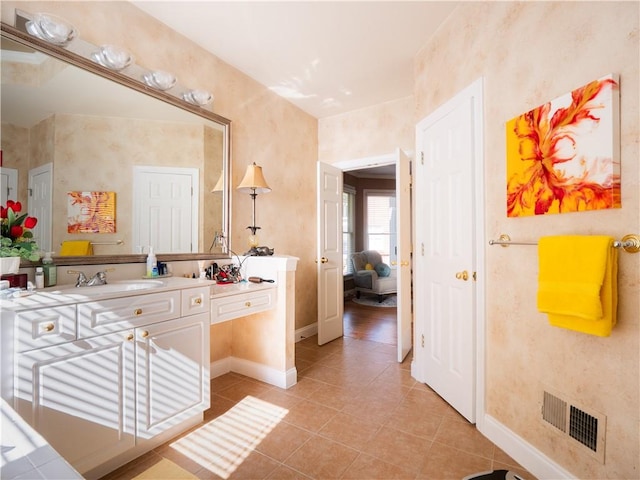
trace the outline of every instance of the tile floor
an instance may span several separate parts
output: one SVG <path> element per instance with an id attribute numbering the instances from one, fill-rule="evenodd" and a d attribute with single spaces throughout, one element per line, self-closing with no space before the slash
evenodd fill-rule
<path id="1" fill-rule="evenodd" d="M 111 480 L 132 479 L 162 460 L 169 460 L 197 478 L 206 479 L 232 478 L 243 479 L 460 479 L 473 473 L 497 469 L 510 470 L 528 480 L 535 478 L 482 435 L 427 386 L 416 383 L 410 375 L 410 357 L 400 364 L 395 361 L 395 345 L 344 337 L 320 347 L 315 336 L 296 343 L 297 386 L 285 390 L 233 373 L 212 380 L 212 408 L 207 411 L 202 425 L 124 466 L 105 477 Z"/>

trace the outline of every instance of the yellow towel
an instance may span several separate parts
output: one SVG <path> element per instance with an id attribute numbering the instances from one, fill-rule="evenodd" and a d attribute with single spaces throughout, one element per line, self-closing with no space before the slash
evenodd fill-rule
<path id="1" fill-rule="evenodd" d="M 90 241 L 85 241 L 80 240 L 76 241 L 64 241 L 63 240 L 59 256 L 82 256 L 93 255 L 93 249 L 92 245 Z"/>
<path id="2" fill-rule="evenodd" d="M 609 336 L 613 327 L 616 323 L 617 297 L 617 249 L 613 248 L 613 238 L 606 236 L 555 236 L 541 238 L 539 242 L 539 284 L 537 300 L 539 311 L 548 314 L 550 324 L 556 326 L 599 336 Z"/>

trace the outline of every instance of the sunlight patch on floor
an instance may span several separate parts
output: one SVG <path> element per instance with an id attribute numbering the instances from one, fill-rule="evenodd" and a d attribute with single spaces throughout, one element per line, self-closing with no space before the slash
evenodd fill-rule
<path id="1" fill-rule="evenodd" d="M 247 396 L 224 414 L 174 442 L 169 445 L 183 455 L 198 463 L 215 474 L 226 479 L 241 465 L 243 461 L 275 427 L 287 414 L 288 410 L 252 396 Z"/>

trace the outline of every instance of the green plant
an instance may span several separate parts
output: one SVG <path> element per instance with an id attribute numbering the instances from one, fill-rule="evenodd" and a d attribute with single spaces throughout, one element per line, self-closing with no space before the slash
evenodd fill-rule
<path id="1" fill-rule="evenodd" d="M 0 206 L 0 216 L 1 220 L 0 257 L 20 257 L 27 260 L 36 261 L 40 258 L 40 250 L 33 237 L 32 229 L 36 226 L 38 220 L 34 217 L 29 217 L 27 213 L 20 214 L 22 207 L 21 203 L 8 200 L 6 206 Z"/>

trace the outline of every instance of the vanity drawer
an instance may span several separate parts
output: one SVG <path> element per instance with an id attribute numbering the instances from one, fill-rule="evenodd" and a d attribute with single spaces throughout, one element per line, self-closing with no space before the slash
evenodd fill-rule
<path id="1" fill-rule="evenodd" d="M 210 287 L 202 287 L 182 290 L 181 316 L 183 317 L 203 313 L 209 313 L 210 305 L 209 299 L 210 295 Z"/>
<path id="2" fill-rule="evenodd" d="M 17 313 L 15 319 L 15 323 L 17 347 L 17 352 L 23 352 L 34 349 L 46 347 L 76 340 L 76 309 L 75 305 L 68 306 L 52 307 L 44 309 L 39 309 Z"/>
<path id="3" fill-rule="evenodd" d="M 275 289 L 268 289 L 254 292 L 211 298 L 211 324 L 218 323 L 271 309 L 274 305 L 274 301 Z"/>
<path id="4" fill-rule="evenodd" d="M 148 324 L 180 317 L 180 310 L 181 300 L 180 291 L 168 291 L 168 292 L 140 295 L 80 304 L 78 306 L 78 338 L 84 338 Z"/>

